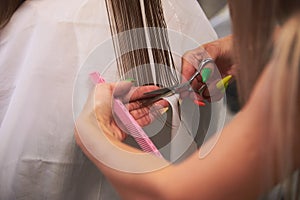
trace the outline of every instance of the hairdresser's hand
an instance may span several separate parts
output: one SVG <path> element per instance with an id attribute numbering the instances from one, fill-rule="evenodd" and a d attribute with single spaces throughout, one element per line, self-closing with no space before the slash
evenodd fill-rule
<path id="1" fill-rule="evenodd" d="M 216 65 L 209 64 L 204 67 L 211 69 L 210 75 L 206 77 L 206 80 L 202 80 L 202 76 L 198 76 L 192 83 L 192 86 L 196 92 L 203 84 L 203 82 L 208 83 L 224 77 L 228 75 L 235 75 L 235 64 L 233 60 L 232 36 L 228 36 L 217 40 L 203 45 L 195 49 L 186 52 L 182 58 L 182 82 L 184 82 L 190 78 L 196 71 L 201 61 L 205 58 L 211 57 L 214 60 Z M 215 100 L 221 99 L 219 98 L 223 97 L 219 95 Z"/>
<path id="2" fill-rule="evenodd" d="M 182 73 L 183 77 L 187 80 L 194 74 L 199 64 L 203 58 L 209 57 L 213 59 L 220 73 L 223 77 L 230 74 L 235 76 L 235 64 L 233 58 L 233 52 L 232 35 L 225 37 L 209 43 L 207 43 L 195 49 L 188 51 L 183 55 L 182 60 Z M 201 81 L 200 75 L 197 79 Z"/>
<path id="3" fill-rule="evenodd" d="M 236 63 L 234 62 L 233 53 L 233 43 L 232 34 L 228 36 L 223 38 L 221 38 L 217 40 L 203 45 L 203 47 L 208 53 L 210 57 L 214 59 L 215 63 L 218 68 L 219 72 L 221 73 L 222 77 L 229 75 L 231 75 L 235 76 L 236 72 L 235 71 L 235 67 Z"/>
<path id="4" fill-rule="evenodd" d="M 140 126 L 145 126 L 152 122 L 153 118 L 159 114 L 159 110 L 164 107 L 168 106 L 167 102 L 163 100 L 157 102 L 150 107 L 145 108 L 141 106 L 141 105 L 137 100 L 142 98 L 143 94 L 153 90 L 158 89 L 158 87 L 154 86 L 132 87 L 132 83 L 124 81 L 124 82 L 115 83 L 107 84 L 98 84 L 90 96 L 87 104 L 91 104 L 94 106 L 88 106 L 86 105 L 84 110 L 90 110 L 91 116 L 96 116 L 97 125 L 100 126 L 104 133 L 113 136 L 119 140 L 123 140 L 126 136 L 126 135 L 119 127 L 114 118 L 113 111 L 112 112 L 113 97 L 121 100 L 125 105 L 128 109 L 130 113 L 136 120 Z"/>
<path id="5" fill-rule="evenodd" d="M 161 100 L 157 101 L 151 105 L 145 107 L 142 104 L 139 100 L 143 100 L 144 96 L 144 93 L 159 89 L 159 87 L 151 85 L 148 86 L 134 87 L 131 88 L 131 89 L 126 95 L 121 98 L 122 100 L 125 104 L 131 115 L 132 115 L 141 127 L 145 126 L 151 123 L 154 119 L 154 118 L 159 117 L 164 110 L 169 106 L 169 103 L 165 100 Z"/>

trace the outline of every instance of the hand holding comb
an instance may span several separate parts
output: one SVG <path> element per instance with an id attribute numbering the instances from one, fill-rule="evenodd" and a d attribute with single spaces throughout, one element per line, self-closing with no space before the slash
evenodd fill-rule
<path id="1" fill-rule="evenodd" d="M 115 114 L 118 118 L 118 122 L 119 122 L 122 129 L 126 129 L 128 132 L 135 140 L 142 149 L 143 151 L 151 153 L 159 157 L 163 157 L 156 147 L 144 131 L 129 112 L 122 102 L 118 99 L 114 98 L 113 106 L 113 110 Z M 94 84 L 100 83 L 104 83 L 105 81 L 100 75 L 98 72 L 94 72 L 90 74 L 91 80 L 92 80 Z"/>

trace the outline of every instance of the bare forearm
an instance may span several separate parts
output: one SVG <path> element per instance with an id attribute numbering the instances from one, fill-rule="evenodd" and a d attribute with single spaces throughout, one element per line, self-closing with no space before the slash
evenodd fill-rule
<path id="1" fill-rule="evenodd" d="M 129 146 L 117 140 L 108 134 L 104 134 L 101 129 L 95 125 L 89 117 L 81 116 L 77 121 L 75 135 L 77 143 L 90 160 L 94 163 L 111 182 L 124 199 L 159 199 L 160 193 L 160 178 L 155 176 L 159 175 L 159 171 L 169 165 L 167 161 Z"/>

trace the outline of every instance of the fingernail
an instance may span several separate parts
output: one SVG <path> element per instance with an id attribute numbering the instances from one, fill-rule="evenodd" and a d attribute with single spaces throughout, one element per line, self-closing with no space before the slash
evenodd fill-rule
<path id="1" fill-rule="evenodd" d="M 233 75 L 228 75 L 222 79 L 224 83 L 225 84 L 229 82 L 231 80 L 232 76 Z"/>
<path id="2" fill-rule="evenodd" d="M 221 80 L 217 82 L 216 87 L 221 90 L 223 90 L 227 88 L 230 80 L 232 77 L 232 75 L 229 75 L 225 77 Z"/>
<path id="3" fill-rule="evenodd" d="M 194 100 L 194 103 L 199 106 L 205 106 L 206 104 L 202 101 L 198 100 Z"/>
<path id="4" fill-rule="evenodd" d="M 159 112 L 161 115 L 167 112 L 169 108 L 170 107 L 166 107 L 161 109 L 160 108 Z"/>
<path id="5" fill-rule="evenodd" d="M 135 82 L 135 79 L 131 78 L 127 78 L 129 79 L 125 79 L 124 81 L 131 82 Z"/>
<path id="6" fill-rule="evenodd" d="M 225 89 L 227 89 L 229 84 L 229 82 L 226 82 L 224 86 Z"/>
<path id="7" fill-rule="evenodd" d="M 201 71 L 202 81 L 204 83 L 206 83 L 210 76 L 212 71 L 210 68 L 205 68 Z"/>
<path id="8" fill-rule="evenodd" d="M 203 94 L 201 93 L 205 90 L 206 86 L 204 83 L 198 91 L 199 94 Z"/>
<path id="9" fill-rule="evenodd" d="M 180 98 L 178 102 L 180 106 L 182 104 L 183 100 Z"/>
<path id="10" fill-rule="evenodd" d="M 99 72 L 93 72 L 89 74 L 90 78 L 94 84 L 100 83 L 104 83 L 105 81 L 103 77 L 102 78 Z"/>

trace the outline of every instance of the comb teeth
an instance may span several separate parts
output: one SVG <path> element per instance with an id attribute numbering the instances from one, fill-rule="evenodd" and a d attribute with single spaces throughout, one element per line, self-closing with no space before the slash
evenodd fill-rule
<path id="1" fill-rule="evenodd" d="M 118 117 L 122 123 L 123 126 L 128 130 L 130 134 L 135 140 L 142 149 L 146 152 L 152 153 L 157 156 L 162 157 L 162 156 L 156 147 L 144 131 L 137 123 L 130 113 L 128 111 L 121 101 L 115 98 L 114 103 L 114 109 L 115 113 Z"/>

